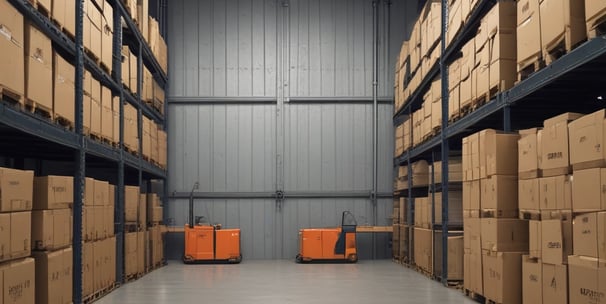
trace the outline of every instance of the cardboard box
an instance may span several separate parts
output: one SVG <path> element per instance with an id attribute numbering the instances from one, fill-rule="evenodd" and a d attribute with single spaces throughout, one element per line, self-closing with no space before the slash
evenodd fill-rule
<path id="1" fill-rule="evenodd" d="M 560 40 L 566 35 L 567 44 L 573 46 L 582 41 L 586 38 L 586 31 L 584 11 L 584 1 L 570 0 L 542 0 L 540 3 L 540 16 L 542 45 L 544 52 L 555 47 Z"/>
<path id="2" fill-rule="evenodd" d="M 482 256 L 482 260 L 484 285 L 484 296 L 498 303 L 522 303 L 522 280 L 519 279 L 522 277 L 522 253 L 516 252 L 489 252 L 485 251 Z"/>
<path id="3" fill-rule="evenodd" d="M 450 89 L 449 90 L 449 118 L 453 118 L 457 116 L 460 112 L 460 90 L 459 85 L 457 85 Z"/>
<path id="4" fill-rule="evenodd" d="M 122 55 L 121 62 L 122 62 L 121 67 L 121 79 L 124 86 L 132 91 L 133 90 L 130 86 L 130 51 L 128 46 L 122 46 L 121 51 L 121 57 Z"/>
<path id="5" fill-rule="evenodd" d="M 574 255 L 579 255 L 592 257 L 606 260 L 606 212 L 593 212 L 576 215 L 574 219 L 573 226 Z"/>
<path id="6" fill-rule="evenodd" d="M 606 189 L 606 168 L 595 168 L 575 171 L 573 177 L 574 177 L 574 181 L 572 185 L 572 207 L 574 212 L 584 212 L 606 210 L 606 194 L 603 189 Z"/>
<path id="7" fill-rule="evenodd" d="M 462 191 L 450 191 L 447 193 L 448 201 L 448 224 L 460 226 L 463 222 L 462 214 L 463 206 L 463 198 Z M 435 201 L 435 215 L 434 219 L 436 224 L 442 224 L 442 200 L 443 192 L 436 192 L 434 196 Z M 431 216 L 430 218 L 430 224 L 431 222 Z M 431 204 L 429 208 L 431 209 Z"/>
<path id="8" fill-rule="evenodd" d="M 111 72 L 113 68 L 113 11 L 113 7 L 107 4 L 103 6 L 102 22 L 101 33 L 102 38 L 101 45 L 101 61 L 109 70 Z"/>
<path id="9" fill-rule="evenodd" d="M 145 242 L 145 233 L 147 232 L 138 232 L 137 235 L 137 269 L 138 273 L 144 273 L 145 271 L 145 247 L 146 249 Z"/>
<path id="10" fill-rule="evenodd" d="M 527 252 L 529 248 L 529 226 L 528 221 L 516 219 L 481 218 L 481 235 L 482 249 L 486 250 L 504 252 Z"/>
<path id="11" fill-rule="evenodd" d="M 35 259 L 35 289 L 36 301 L 39 303 L 59 303 L 63 304 L 72 302 L 72 259 L 73 261 L 72 247 L 52 252 L 47 251 L 37 252 L 32 252 Z"/>
<path id="12" fill-rule="evenodd" d="M 539 164 L 540 160 L 539 145 L 543 133 L 537 128 L 536 128 L 519 131 L 520 135 L 518 142 L 518 175 L 520 179 L 528 179 L 540 177 Z"/>
<path id="13" fill-rule="evenodd" d="M 543 263 L 542 268 L 542 291 L 543 303 L 568 304 L 568 265 L 555 265 Z"/>
<path id="14" fill-rule="evenodd" d="M 511 134 L 499 133 L 495 130 L 489 129 L 479 132 L 479 145 L 480 178 L 484 178 L 496 175 L 517 175 L 517 171 L 518 163 L 516 155 L 517 155 L 517 142 L 519 138 L 519 134 Z"/>
<path id="15" fill-rule="evenodd" d="M 542 172 L 544 177 L 561 175 L 570 173 L 569 162 L 569 144 L 568 123 L 582 116 L 581 114 L 573 113 L 564 113 L 564 114 L 545 120 L 541 144 L 542 158 Z"/>
<path id="16" fill-rule="evenodd" d="M 31 248 L 38 250 L 53 250 L 66 247 L 70 245 L 72 241 L 71 231 L 72 218 L 70 209 L 57 209 L 55 210 L 35 210 L 32 214 L 32 227 Z"/>
<path id="17" fill-rule="evenodd" d="M 130 55 L 129 64 L 130 64 L 129 71 L 130 81 L 129 79 L 131 92 L 136 93 L 134 94 L 139 94 L 138 89 L 137 83 L 138 79 L 138 70 L 137 66 L 138 58 L 136 55 L 131 52 L 130 51 Z"/>
<path id="18" fill-rule="evenodd" d="M 96 211 L 97 209 L 93 206 L 84 206 L 83 211 L 83 232 L 85 241 L 92 241 L 97 239 Z"/>
<path id="19" fill-rule="evenodd" d="M 448 25 L 448 30 L 446 39 L 447 45 L 451 45 L 450 44 L 457 34 L 462 26 L 463 21 L 462 10 L 461 6 L 462 0 L 458 0 L 450 3 L 449 11 L 448 18 L 449 16 Z"/>
<path id="20" fill-rule="evenodd" d="M 575 171 L 589 168 L 602 167 L 606 166 L 606 153 L 604 148 L 606 143 L 606 120 L 604 119 L 606 111 L 603 109 L 594 113 L 582 117 L 569 123 L 568 128 L 570 139 L 569 143 L 570 155 L 570 162 Z"/>
<path id="21" fill-rule="evenodd" d="M 475 180 L 476 181 L 463 182 L 463 210 L 481 210 L 481 181 Z"/>
<path id="22" fill-rule="evenodd" d="M 20 12 L 16 9 L 7 1 L 0 2 L 0 51 L 3 55 L 0 61 L 0 67 L 4 73 L 0 73 L 0 85 L 11 90 L 17 95 L 23 96 L 25 92 L 24 53 L 24 19 Z"/>
<path id="23" fill-rule="evenodd" d="M 113 137 L 113 112 L 112 108 L 113 102 L 112 91 L 108 88 L 103 86 L 101 89 L 101 136 L 110 141 Z"/>
<path id="24" fill-rule="evenodd" d="M 44 176 L 42 177 L 34 177 L 33 182 L 33 209 L 37 210 L 50 209 L 62 209 L 71 207 L 73 203 L 73 177 L 69 176 Z"/>
<path id="25" fill-rule="evenodd" d="M 139 198 L 138 211 L 138 221 L 140 226 L 142 227 L 146 227 L 147 223 L 147 199 L 146 194 L 140 194 Z"/>
<path id="26" fill-rule="evenodd" d="M 90 21 L 88 28 L 86 28 L 90 31 L 84 33 L 90 35 L 90 44 L 84 46 L 97 58 L 101 58 L 102 53 L 102 42 L 103 22 L 102 24 L 103 15 L 97 6 L 91 1 L 87 1 L 86 14 L 87 18 L 83 18 Z"/>
<path id="27" fill-rule="evenodd" d="M 460 158 L 450 158 L 448 161 L 448 180 L 451 182 L 461 182 L 463 179 L 462 163 Z M 442 161 L 436 161 L 433 165 L 434 179 L 435 183 L 442 183 Z"/>
<path id="28" fill-rule="evenodd" d="M 596 0 L 594 1 L 585 1 L 585 17 L 587 29 L 588 31 L 593 30 L 596 26 L 600 24 L 601 20 L 600 20 L 604 13 L 604 10 L 606 10 L 606 1 L 602 0 Z"/>
<path id="29" fill-rule="evenodd" d="M 25 94 L 27 99 L 35 103 L 36 108 L 40 108 L 52 114 L 53 103 L 52 98 L 52 82 L 53 76 L 52 61 L 53 55 L 51 41 L 47 36 L 32 24 L 27 22 L 25 26 L 25 53 L 26 57 L 25 66 L 26 75 L 25 88 Z"/>
<path id="30" fill-rule="evenodd" d="M 541 258 L 542 256 L 541 250 L 543 245 L 541 237 L 542 237 L 542 222 L 537 220 L 529 220 L 529 252 L 528 256 L 531 258 Z"/>
<path id="31" fill-rule="evenodd" d="M 56 51 L 53 55 L 53 108 L 54 114 L 70 122 L 75 123 L 75 86 L 74 82 L 75 72 L 74 66 L 61 57 Z"/>
<path id="32" fill-rule="evenodd" d="M 104 220 L 106 224 L 106 231 L 107 237 L 110 237 L 114 236 L 114 211 L 114 206 L 108 206 L 104 207 L 105 212 L 104 216 Z"/>
<path id="33" fill-rule="evenodd" d="M 32 208 L 33 192 L 33 171 L 28 171 L 5 168 L 0 168 L 0 212 L 22 211 L 31 210 Z"/>
<path id="34" fill-rule="evenodd" d="M 448 280 L 464 280 L 464 261 L 463 236 L 449 236 L 447 241 L 448 251 L 448 259 L 447 276 Z M 434 239 L 435 256 L 433 262 L 435 270 L 434 268 L 433 274 L 438 277 L 442 276 L 442 255 L 443 250 L 442 241 L 442 235 L 441 231 L 436 231 Z"/>
<path id="35" fill-rule="evenodd" d="M 482 256 L 481 254 L 473 254 L 465 253 L 464 258 L 464 280 L 465 288 L 479 294 L 484 294 L 484 287 Z"/>
<path id="36" fill-rule="evenodd" d="M 539 0 L 519 0 L 517 6 L 517 55 L 518 73 L 536 60 L 540 58 L 542 48 L 540 20 Z"/>
<path id="37" fill-rule="evenodd" d="M 474 254 L 481 255 L 481 246 L 482 248 L 481 239 L 482 228 L 480 218 L 473 218 L 466 217 L 464 220 L 464 249 L 468 249 L 470 253 Z"/>
<path id="38" fill-rule="evenodd" d="M 574 255 L 576 256 L 569 256 L 569 263 L 568 267 L 569 271 L 569 303 L 582 304 L 587 304 L 600 303 L 604 300 L 606 293 L 606 262 L 603 260 L 599 260 L 594 258 Z"/>
<path id="39" fill-rule="evenodd" d="M 146 42 L 150 40 L 148 38 L 149 34 L 148 20 L 149 18 L 149 4 L 148 0 L 137 0 L 137 13 L 136 11 L 139 29 Z"/>
<path id="40" fill-rule="evenodd" d="M 95 184 L 95 180 L 89 177 L 85 178 L 84 195 L 84 205 L 88 206 L 92 206 L 94 205 L 95 197 L 95 190 L 94 192 Z"/>
<path id="41" fill-rule="evenodd" d="M 542 289 L 543 285 L 542 274 L 542 264 L 540 259 L 533 258 L 523 254 L 522 259 L 522 303 L 543 303 L 543 294 Z"/>
<path id="42" fill-rule="evenodd" d="M 566 264 L 568 256 L 573 253 L 573 231 L 572 216 L 567 217 L 569 218 L 548 220 L 543 220 L 541 224 L 542 260 L 546 263 L 559 265 L 562 264 Z"/>
<path id="43" fill-rule="evenodd" d="M 125 222 L 137 222 L 137 214 L 139 198 L 140 195 L 139 191 L 139 187 L 135 186 L 125 186 Z"/>
<path id="44" fill-rule="evenodd" d="M 433 273 L 432 264 L 432 231 L 428 229 L 418 228 L 414 228 L 414 257 L 416 265 L 428 272 Z"/>
<path id="45" fill-rule="evenodd" d="M 14 259 L 29 256 L 31 252 L 31 220 L 32 214 L 31 210 L 26 212 L 18 212 L 10 213 L 10 251 L 8 256 L 10 259 Z"/>
<path id="46" fill-rule="evenodd" d="M 95 180 L 94 183 L 94 205 L 97 206 L 105 206 L 109 205 L 109 184 L 107 181 L 103 181 Z"/>
<path id="47" fill-rule="evenodd" d="M 3 295 L 2 299 L 3 303 L 35 303 L 35 282 L 36 278 L 35 271 L 35 263 L 33 258 L 26 258 L 19 260 L 10 262 L 1 266 L 0 270 L 3 274 L 3 280 L 0 280 L 2 284 Z"/>
<path id="48" fill-rule="evenodd" d="M 489 178 L 482 179 L 480 182 L 482 191 L 481 194 L 481 208 L 484 210 L 493 210 L 497 214 L 494 216 L 504 217 L 514 217 L 517 215 L 518 205 L 518 199 L 517 195 L 518 191 L 518 183 L 517 176 L 512 176 L 496 175 Z"/>
<path id="49" fill-rule="evenodd" d="M 532 178 L 534 179 L 523 180 L 519 180 L 518 185 L 518 192 L 519 210 L 540 210 L 540 193 L 539 178 Z"/>
<path id="50" fill-rule="evenodd" d="M 540 210 L 568 210 L 572 209 L 572 176 L 568 175 L 559 175 L 561 176 L 548 177 L 539 179 L 539 194 Z"/>
<path id="51" fill-rule="evenodd" d="M 120 142 L 120 123 L 121 125 L 119 106 L 120 108 L 120 103 L 119 96 L 114 96 L 112 100 L 112 104 L 113 124 L 113 133 L 112 140 L 115 144 Z"/>
<path id="52" fill-rule="evenodd" d="M 95 271 L 94 267 L 93 244 L 92 242 L 85 242 L 82 247 L 82 287 L 83 291 L 82 292 L 83 296 L 91 295 L 94 291 L 93 284 L 94 271 Z"/>

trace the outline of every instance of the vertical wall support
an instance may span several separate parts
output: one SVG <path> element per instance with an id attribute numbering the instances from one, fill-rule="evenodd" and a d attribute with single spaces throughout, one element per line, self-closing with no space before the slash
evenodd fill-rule
<path id="1" fill-rule="evenodd" d="M 82 244 L 83 240 L 82 235 L 82 223 L 85 173 L 85 148 L 83 130 L 83 87 L 84 65 L 83 32 L 83 15 L 84 11 L 83 4 L 83 0 L 74 1 L 76 18 L 76 38 L 75 79 L 75 130 L 78 137 L 79 146 L 75 153 L 74 158 L 75 169 L 74 178 L 73 228 L 73 269 L 73 286 L 72 295 L 74 303 L 82 303 Z"/>
<path id="2" fill-rule="evenodd" d="M 378 38 L 379 30 L 379 9 L 378 11 L 379 0 L 373 0 L 372 4 L 373 6 L 373 64 L 372 87 L 373 103 L 372 120 L 373 124 L 372 131 L 373 146 L 372 159 L 372 166 L 373 170 L 371 199 L 373 219 L 373 225 L 377 225 L 377 209 L 378 159 L 378 99 L 377 101 L 378 93 L 378 78 L 379 36 Z M 373 233 L 372 239 L 373 247 L 373 260 L 376 256 L 376 239 Z"/>
<path id="3" fill-rule="evenodd" d="M 503 109 L 503 130 L 507 132 L 510 132 L 511 130 L 511 109 L 509 105 L 506 105 Z"/>
<path id="4" fill-rule="evenodd" d="M 119 148 L 120 158 L 118 164 L 118 184 L 116 190 L 116 200 L 114 214 L 116 242 L 116 281 L 121 284 L 124 283 L 124 212 L 125 207 L 124 200 L 124 185 L 125 187 L 124 176 L 125 169 L 124 156 L 124 101 L 123 90 L 119 90 Z M 122 85 L 122 62 L 121 54 L 122 40 L 121 11 L 116 7 L 113 8 L 113 33 L 112 64 L 113 78 L 118 85 Z M 116 6 L 119 3 L 114 2 Z"/>
<path id="5" fill-rule="evenodd" d="M 448 216 L 448 186 L 449 176 L 448 167 L 449 145 L 445 132 L 448 126 L 449 112 L 448 114 L 449 103 L 448 70 L 444 56 L 446 45 L 446 35 L 448 28 L 448 1 L 441 0 L 441 22 L 440 65 L 442 93 L 442 132 L 440 133 L 441 141 L 442 178 L 441 182 L 442 200 L 442 281 L 444 285 L 448 285 L 448 229 L 449 225 Z"/>

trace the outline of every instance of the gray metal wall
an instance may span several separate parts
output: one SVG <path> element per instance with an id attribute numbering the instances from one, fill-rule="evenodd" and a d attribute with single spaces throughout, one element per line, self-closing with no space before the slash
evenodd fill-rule
<path id="1" fill-rule="evenodd" d="M 337 194 L 370 192 L 372 185 L 372 50 L 372 0 L 242 0 L 238 1 L 210 0 L 171 0 L 168 7 L 169 83 L 169 193 L 189 192 L 195 181 L 200 181 L 200 193 L 272 193 L 279 189 L 287 193 Z M 373 221 L 373 209 L 369 199 L 324 198 L 287 198 L 281 205 L 272 199 L 208 199 L 196 201 L 196 214 L 210 215 L 212 222 L 220 222 L 226 227 L 242 227 L 242 253 L 248 259 L 294 258 L 297 250 L 297 229 L 305 227 L 337 226 L 342 210 L 352 210 L 361 224 L 390 225 L 391 199 L 380 199 L 376 209 L 378 221 Z M 379 51 L 379 96 L 383 99 L 392 98 L 394 57 L 416 14 L 416 1 L 384 1 L 380 4 Z M 392 188 L 393 149 L 392 104 L 379 104 L 379 192 L 390 193 Z M 390 257 L 388 235 L 360 235 L 359 246 L 360 258 Z M 187 220 L 187 199 L 170 199 L 167 214 L 173 224 L 182 226 Z M 174 236 L 168 255 L 179 259 L 182 239 Z M 373 240 L 378 248 L 373 252 Z"/>

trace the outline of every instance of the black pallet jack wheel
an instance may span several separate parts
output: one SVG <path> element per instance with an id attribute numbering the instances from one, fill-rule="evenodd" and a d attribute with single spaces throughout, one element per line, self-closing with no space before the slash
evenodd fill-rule
<path id="1" fill-rule="evenodd" d="M 349 254 L 347 261 L 350 263 L 356 263 L 358 260 L 357 254 L 351 254 L 350 256 Z"/>
<path id="2" fill-rule="evenodd" d="M 295 261 L 296 259 L 296 263 L 302 263 L 303 261 L 301 254 L 297 254 Z"/>

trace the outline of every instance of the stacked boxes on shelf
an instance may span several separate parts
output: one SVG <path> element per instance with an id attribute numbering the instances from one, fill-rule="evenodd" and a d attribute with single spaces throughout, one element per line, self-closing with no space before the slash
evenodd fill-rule
<path id="1" fill-rule="evenodd" d="M 488 128 L 463 139 L 463 170 L 464 174 L 463 195 L 464 206 L 465 288 L 498 303 L 521 303 L 522 287 L 519 279 L 522 274 L 522 255 L 528 252 L 528 221 L 517 219 L 518 209 L 517 188 L 518 184 L 517 169 L 517 143 L 519 136 L 515 134 L 499 133 Z"/>
<path id="2" fill-rule="evenodd" d="M 158 195 L 154 193 L 148 193 L 146 197 L 146 205 L 147 213 L 146 217 L 147 221 L 147 228 L 149 237 L 147 238 L 148 242 L 146 245 L 146 269 L 155 269 L 161 266 L 164 262 L 164 247 L 163 236 L 166 230 L 165 226 L 163 224 L 163 208 Z"/>
<path id="3" fill-rule="evenodd" d="M 394 198 L 392 218 L 393 220 L 393 235 L 392 244 L 393 256 L 396 260 L 404 263 L 408 263 L 410 257 L 409 252 L 409 236 L 410 232 L 409 227 L 407 224 L 407 199 L 403 198 Z"/>
<path id="4" fill-rule="evenodd" d="M 31 255 L 32 233 L 31 229 L 33 197 L 33 172 L 6 168 L 0 168 L 0 231 L 4 232 L 0 236 L 0 273 L 4 279 L 1 283 L 4 292 L 2 298 L 4 302 L 25 303 L 34 303 L 36 288 L 35 279 L 35 264 L 34 259 L 28 257 Z M 8 293 L 13 290 L 19 290 L 19 293 Z"/>
<path id="5" fill-rule="evenodd" d="M 430 197 L 425 196 L 423 197 L 418 197 L 414 198 L 414 234 L 413 232 L 414 240 L 414 261 L 416 266 L 426 274 L 433 274 L 433 250 L 432 245 L 433 243 L 431 225 L 431 210 L 432 212 Z"/>
<path id="6" fill-rule="evenodd" d="M 6 1 L 0 1 L 0 27 L 5 29 L 0 37 L 0 52 L 4 55 L 0 57 L 0 66 L 4 72 L 0 74 L 0 85 L 3 89 L 3 94 L 15 102 L 23 103 L 25 94 L 25 73 L 23 64 L 25 60 L 24 35 L 24 17 L 11 4 Z"/>
<path id="7" fill-rule="evenodd" d="M 84 242 L 82 251 L 83 271 L 82 277 L 83 295 L 84 298 L 99 291 L 102 291 L 113 287 L 116 280 L 115 266 L 116 264 L 116 239 L 114 235 L 115 186 L 111 185 L 105 181 L 96 180 L 91 178 L 85 178 L 85 187 L 83 211 L 83 238 Z"/>
<path id="8" fill-rule="evenodd" d="M 35 260 L 35 271 L 36 275 L 35 288 L 36 303 L 72 303 L 72 266 L 73 262 L 72 241 L 72 221 L 73 191 L 73 177 L 67 176 L 44 176 L 34 178 L 33 206 L 31 232 L 32 231 L 31 246 Z"/>
<path id="9" fill-rule="evenodd" d="M 606 153 L 603 148 L 606 143 L 606 130 L 605 109 L 596 112 L 577 119 L 568 124 L 570 157 L 574 180 L 572 186 L 572 207 L 574 215 L 573 224 L 573 255 L 568 257 L 569 291 L 570 303 L 595 303 L 600 301 L 606 293 L 606 192 Z"/>

